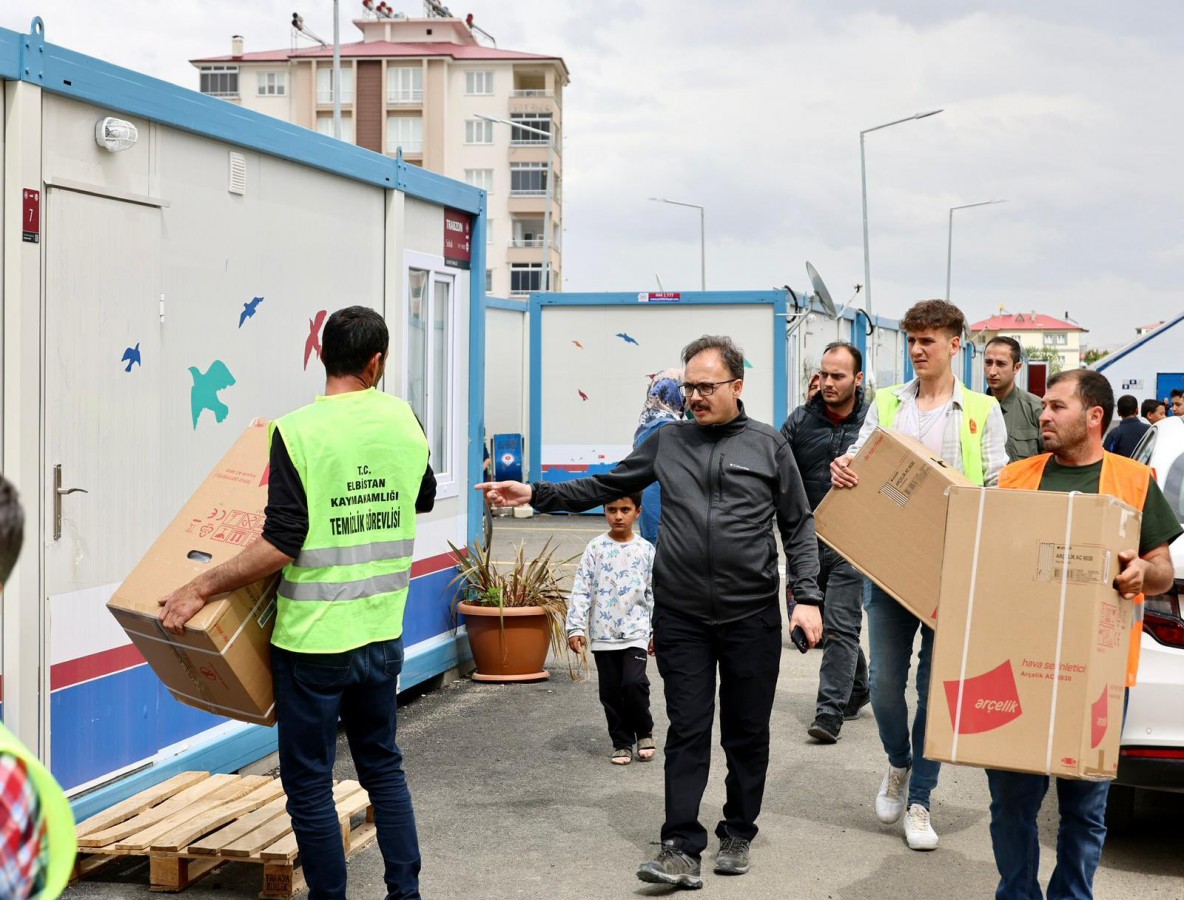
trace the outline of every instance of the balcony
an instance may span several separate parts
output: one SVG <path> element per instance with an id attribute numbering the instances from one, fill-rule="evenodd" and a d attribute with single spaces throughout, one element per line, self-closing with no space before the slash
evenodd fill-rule
<path id="1" fill-rule="evenodd" d="M 333 90 L 318 90 L 316 96 L 318 105 L 330 105 L 334 104 Z M 348 91 L 343 90 L 341 96 L 341 101 L 342 105 L 352 105 L 354 101 L 354 94 L 352 90 Z"/>
<path id="2" fill-rule="evenodd" d="M 530 248 L 542 248 L 544 245 L 544 239 L 541 235 L 536 237 L 516 238 L 510 240 L 509 245 L 511 249 Z"/>
<path id="3" fill-rule="evenodd" d="M 386 101 L 388 106 L 420 106 L 423 102 L 423 90 L 392 91 L 388 91 Z"/>

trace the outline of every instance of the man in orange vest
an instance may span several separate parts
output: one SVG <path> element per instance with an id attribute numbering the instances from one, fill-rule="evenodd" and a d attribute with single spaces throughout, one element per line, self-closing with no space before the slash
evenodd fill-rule
<path id="1" fill-rule="evenodd" d="M 1049 382 L 1039 423 L 1046 453 L 1009 464 L 999 475 L 1001 488 L 1110 494 L 1143 511 L 1138 556 L 1128 550 L 1118 555 L 1121 569 L 1114 586 L 1126 599 L 1141 603 L 1143 593 L 1162 593 L 1171 587 L 1174 575 L 1168 545 L 1183 533 L 1178 519 L 1158 487 L 1150 467 L 1104 451 L 1101 438 L 1114 413 L 1114 394 L 1106 377 L 1094 371 L 1079 369 L 1058 373 Z M 995 896 L 1001 899 L 1042 897 L 1037 879 L 1039 848 L 1037 817 L 1049 784 L 1049 777 L 987 769 L 991 799 L 991 836 L 996 863 L 1001 879 Z M 1057 845 L 1057 864 L 1048 885 L 1047 900 L 1088 900 L 1093 897 L 1093 879 L 1105 838 L 1105 810 L 1110 783 L 1057 778 L 1060 824 Z M 1132 685 L 1141 637 L 1141 623 L 1132 630 L 1128 685 Z"/>

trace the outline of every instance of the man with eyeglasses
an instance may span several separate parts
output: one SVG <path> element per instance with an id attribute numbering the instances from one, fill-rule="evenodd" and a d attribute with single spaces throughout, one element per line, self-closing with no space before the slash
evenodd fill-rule
<path id="1" fill-rule="evenodd" d="M 716 874 L 739 875 L 749 871 L 749 845 L 756 835 L 769 757 L 769 725 L 782 649 L 778 559 L 772 523 L 776 519 L 786 553 L 788 574 L 797 603 L 789 627 L 801 626 L 810 645 L 818 643 L 821 631 L 818 553 L 811 509 L 790 447 L 776 429 L 748 418 L 741 400 L 744 372 L 743 353 L 728 336 L 704 336 L 684 348 L 684 394 L 695 421 L 680 421 L 659 430 L 608 473 L 558 484 L 503 482 L 477 484 L 495 506 L 532 505 L 541 512 L 587 510 L 619 495 L 637 492 L 656 481 L 662 487 L 661 536 L 653 568 L 653 637 L 670 723 L 665 748 L 665 815 L 660 852 L 637 869 L 642 882 L 701 888 L 700 858 L 708 843 L 698 813 L 708 776 L 718 668 L 721 742 L 727 763 L 726 802 L 715 832 L 721 843 L 714 867 Z"/>

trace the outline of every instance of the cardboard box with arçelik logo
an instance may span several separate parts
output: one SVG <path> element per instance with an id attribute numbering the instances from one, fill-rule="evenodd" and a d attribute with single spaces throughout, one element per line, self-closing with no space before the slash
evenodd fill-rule
<path id="1" fill-rule="evenodd" d="M 941 621 L 931 666 L 925 757 L 945 762 L 1090 780 L 1113 779 L 1117 770 L 1134 603 L 1123 599 L 1113 588 L 1121 551 L 1138 549 L 1142 513 L 1106 495 L 954 487 L 949 494 L 940 599 Z"/>
<path id="2" fill-rule="evenodd" d="M 849 464 L 859 477 L 859 485 L 848 489 L 831 489 L 815 511 L 815 528 L 819 537 L 931 628 L 936 628 L 948 488 L 955 485 L 972 485 L 971 481 L 917 441 L 901 434 L 876 428 Z"/>
<path id="3" fill-rule="evenodd" d="M 180 636 L 161 627 L 158 600 L 208 569 L 227 561 L 261 538 L 268 488 L 268 421 L 257 418 L 231 448 L 106 604 L 146 661 L 178 701 L 215 714 L 257 724 L 274 724 L 274 700 L 269 651 L 275 616 L 276 575 L 208 602 L 188 623 Z"/>

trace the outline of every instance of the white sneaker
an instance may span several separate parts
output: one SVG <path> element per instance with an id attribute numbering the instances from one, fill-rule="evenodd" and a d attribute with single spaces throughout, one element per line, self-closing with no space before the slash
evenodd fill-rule
<path id="1" fill-rule="evenodd" d="M 897 768 L 890 765 L 881 785 L 875 801 L 875 808 L 876 814 L 880 821 L 886 824 L 893 824 L 899 820 L 905 808 L 905 793 L 908 783 L 911 768 Z"/>
<path id="2" fill-rule="evenodd" d="M 904 821 L 904 830 L 907 843 L 910 849 L 921 851 L 927 851 L 936 849 L 939 839 L 931 823 L 929 810 L 919 804 L 911 804 L 908 809 Z"/>

